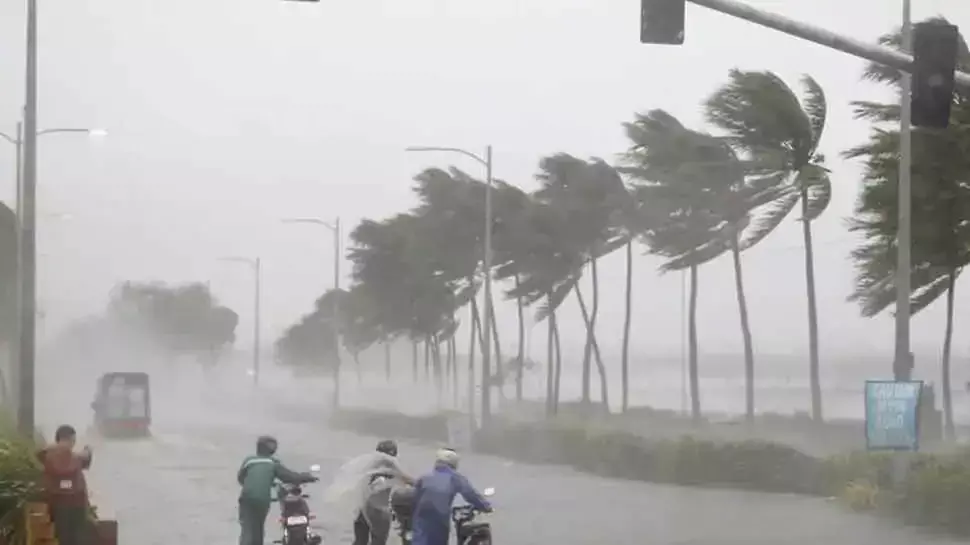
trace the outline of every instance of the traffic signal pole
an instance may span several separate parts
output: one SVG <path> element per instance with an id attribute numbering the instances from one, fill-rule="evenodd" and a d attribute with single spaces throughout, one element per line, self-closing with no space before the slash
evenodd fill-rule
<path id="1" fill-rule="evenodd" d="M 912 56 L 888 47 L 866 43 L 840 35 L 822 28 L 784 17 L 780 15 L 751 7 L 735 0 L 685 0 L 688 2 L 794 36 L 829 48 L 907 72 L 912 72 L 914 62 Z M 957 71 L 955 75 L 955 84 L 970 89 L 970 74 Z"/>

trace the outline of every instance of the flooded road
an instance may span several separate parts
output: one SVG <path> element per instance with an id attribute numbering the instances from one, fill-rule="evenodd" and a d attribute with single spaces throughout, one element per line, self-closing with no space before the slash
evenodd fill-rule
<path id="1" fill-rule="evenodd" d="M 497 542 L 511 545 L 592 544 L 638 545 L 651 544 L 682 545 L 817 545 L 821 544 L 905 545 L 933 539 L 877 518 L 848 513 L 838 505 L 816 498 L 675 487 L 602 479 L 561 468 L 522 465 L 494 457 L 465 455 L 461 468 L 478 488 L 496 487 L 493 527 Z M 90 479 L 96 501 L 105 515 L 119 518 L 122 545 L 225 544 L 237 542 L 235 472 L 241 459 L 252 450 L 256 436 L 267 432 L 280 438 L 280 457 L 292 468 L 303 468 L 315 463 L 323 467 L 321 484 L 306 486 L 314 512 L 321 516 L 326 543 L 350 543 L 350 522 L 328 520 L 320 499 L 326 484 L 344 461 L 373 449 L 377 439 L 326 429 L 323 407 L 307 405 L 300 415 L 282 421 L 278 403 L 223 399 L 215 402 L 206 416 L 179 422 L 161 420 L 151 441 L 95 442 L 96 456 Z M 403 464 L 410 472 L 418 473 L 430 468 L 432 448 L 404 443 L 400 451 Z M 267 543 L 279 534 L 271 521 L 267 524 Z M 947 544 L 960 541 L 940 539 L 936 543 Z"/>

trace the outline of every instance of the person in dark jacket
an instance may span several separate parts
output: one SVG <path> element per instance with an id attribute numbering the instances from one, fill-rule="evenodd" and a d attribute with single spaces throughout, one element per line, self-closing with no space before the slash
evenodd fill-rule
<path id="1" fill-rule="evenodd" d="M 90 468 L 93 457 L 90 447 L 85 447 L 80 454 L 73 452 L 76 445 L 76 430 L 68 425 L 62 425 L 55 431 L 55 444 L 46 448 L 39 453 L 38 457 L 44 469 L 44 491 L 59 545 L 88 545 L 93 531 L 89 519 L 89 499 L 84 471 Z"/>
<path id="2" fill-rule="evenodd" d="M 272 491 L 276 480 L 289 484 L 299 484 L 315 482 L 319 479 L 310 473 L 295 472 L 287 468 L 274 456 L 278 447 L 277 439 L 267 436 L 262 436 L 257 440 L 256 455 L 245 457 L 238 471 L 237 480 L 241 487 L 238 516 L 241 529 L 239 545 L 263 545 L 265 537 L 265 523 L 272 501 Z"/>
<path id="3" fill-rule="evenodd" d="M 354 533 L 353 545 L 385 545 L 390 532 L 390 513 L 377 509 L 371 509 L 372 515 L 369 519 L 364 512 L 369 506 L 365 505 L 358 513 L 353 525 Z M 390 459 L 378 460 L 378 466 L 373 470 L 386 469 L 386 473 L 376 473 L 371 476 L 371 482 L 367 484 L 372 487 L 376 481 L 383 477 L 388 477 L 398 479 L 406 484 L 413 484 L 413 479 L 403 473 L 395 466 L 389 463 Z M 388 439 L 381 441 L 377 444 L 376 451 L 393 458 L 398 456 L 398 447 L 395 441 Z M 381 507 L 388 508 L 390 488 L 382 488 L 383 494 L 378 494 L 379 498 L 383 500 Z M 376 498 L 368 497 L 369 502 Z"/>
<path id="4" fill-rule="evenodd" d="M 455 497 L 459 495 L 476 509 L 486 512 L 491 512 L 492 508 L 489 502 L 480 494 L 475 489 L 465 477 L 456 471 L 460 457 L 453 449 L 439 449 L 433 471 L 419 479 L 415 487 L 413 529 L 412 545 L 448 545 L 451 522 L 451 509 Z"/>

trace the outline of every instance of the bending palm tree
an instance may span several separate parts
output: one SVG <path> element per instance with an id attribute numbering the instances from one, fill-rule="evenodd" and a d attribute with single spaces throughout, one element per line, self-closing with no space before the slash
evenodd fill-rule
<path id="1" fill-rule="evenodd" d="M 831 199 L 831 182 L 818 149 L 825 124 L 827 107 L 823 91 L 814 79 L 805 75 L 802 81 L 805 92 L 802 102 L 781 79 L 771 72 L 747 72 L 732 69 L 729 81 L 706 101 L 706 115 L 709 122 L 726 131 L 733 145 L 746 155 L 750 174 L 762 178 L 778 191 L 755 219 L 755 226 L 741 243 L 741 250 L 751 247 L 767 237 L 800 203 L 803 241 L 805 250 L 805 269 L 808 311 L 811 399 L 813 420 L 822 421 L 822 403 L 820 381 L 818 325 L 811 223 L 823 213 Z"/>

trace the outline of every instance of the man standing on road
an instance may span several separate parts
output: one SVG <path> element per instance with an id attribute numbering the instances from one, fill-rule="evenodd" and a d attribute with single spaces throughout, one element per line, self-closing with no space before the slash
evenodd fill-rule
<path id="1" fill-rule="evenodd" d="M 491 512 L 492 508 L 489 502 L 475 490 L 466 477 L 457 472 L 459 456 L 453 449 L 442 448 L 437 453 L 433 471 L 419 479 L 415 487 L 413 534 L 412 545 L 448 545 L 451 522 L 451 512 L 453 501 L 457 495 L 461 495 L 467 502 L 480 511 Z"/>
<path id="2" fill-rule="evenodd" d="M 90 467 L 93 456 L 89 447 L 85 447 L 79 455 L 73 451 L 76 445 L 76 430 L 67 424 L 57 428 L 55 435 L 55 443 L 41 451 L 38 456 L 44 468 L 44 490 L 59 545 L 88 545 L 91 535 L 90 510 L 85 477 L 83 472 Z"/>
<path id="3" fill-rule="evenodd" d="M 299 484 L 315 482 L 319 479 L 310 473 L 295 472 L 287 468 L 274 457 L 278 447 L 277 439 L 267 436 L 262 436 L 257 440 L 256 455 L 245 458 L 237 474 L 237 479 L 242 488 L 239 498 L 240 545 L 263 545 L 265 536 L 265 522 L 272 503 L 272 491 L 274 483 L 278 480 L 288 484 Z"/>
<path id="4" fill-rule="evenodd" d="M 410 486 L 414 480 L 404 473 L 397 463 L 398 447 L 395 441 L 388 439 L 379 442 L 376 448 L 378 456 L 374 458 L 373 465 L 366 472 L 369 482 L 365 483 L 366 489 L 364 502 L 354 522 L 354 545 L 385 545 L 390 532 L 391 520 L 389 498 L 393 479 Z"/>

